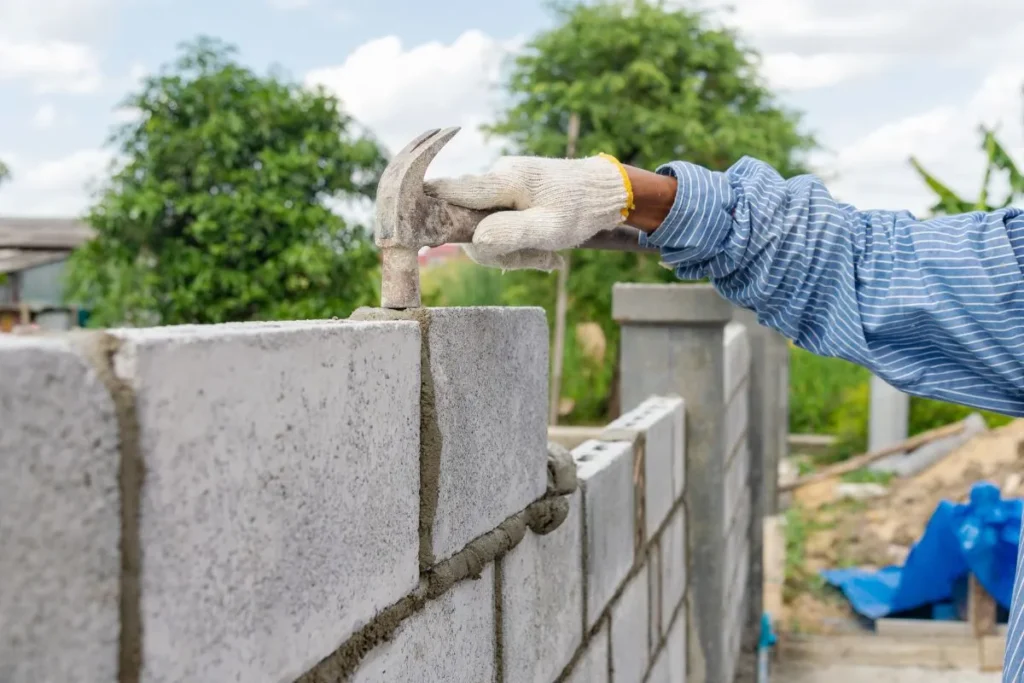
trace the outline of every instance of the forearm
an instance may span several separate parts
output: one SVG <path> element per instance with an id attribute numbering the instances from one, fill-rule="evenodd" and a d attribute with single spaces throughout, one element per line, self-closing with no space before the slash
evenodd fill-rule
<path id="1" fill-rule="evenodd" d="M 682 279 L 710 278 L 721 293 L 740 306 L 755 310 L 760 320 L 814 353 L 844 358 L 861 365 L 909 393 L 1022 415 L 1024 408 L 1024 215 L 1015 209 L 922 221 L 905 212 L 861 211 L 835 201 L 818 178 L 803 176 L 786 181 L 761 162 L 745 158 L 726 173 L 713 173 L 680 161 L 658 170 L 677 179 L 676 195 L 661 224 L 642 239 L 662 249 L 662 257 Z M 642 212 L 639 193 L 636 213 L 650 221 L 656 213 L 653 208 Z"/>

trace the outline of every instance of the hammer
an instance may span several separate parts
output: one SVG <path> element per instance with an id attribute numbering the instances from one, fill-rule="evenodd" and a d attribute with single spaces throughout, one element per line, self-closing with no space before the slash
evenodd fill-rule
<path id="1" fill-rule="evenodd" d="M 493 211 L 466 209 L 427 195 L 422 191 L 426 169 L 437 154 L 459 131 L 459 126 L 444 129 L 431 129 L 415 138 L 389 162 L 379 181 L 376 200 L 375 241 L 382 253 L 382 273 L 381 304 L 383 308 L 396 309 L 419 308 L 421 304 L 418 254 L 421 247 L 433 247 L 449 243 L 471 243 L 476 226 Z M 638 242 L 639 230 L 620 225 L 614 229 L 600 232 L 576 248 L 655 253 L 657 249 L 641 247 Z"/>

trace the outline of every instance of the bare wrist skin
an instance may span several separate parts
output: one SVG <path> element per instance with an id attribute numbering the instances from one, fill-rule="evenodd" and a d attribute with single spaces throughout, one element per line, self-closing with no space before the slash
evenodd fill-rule
<path id="1" fill-rule="evenodd" d="M 673 205 L 677 191 L 677 181 L 673 176 L 662 175 L 634 167 L 624 166 L 632 186 L 634 209 L 630 212 L 625 223 L 648 234 L 652 233 L 662 224 Z"/>

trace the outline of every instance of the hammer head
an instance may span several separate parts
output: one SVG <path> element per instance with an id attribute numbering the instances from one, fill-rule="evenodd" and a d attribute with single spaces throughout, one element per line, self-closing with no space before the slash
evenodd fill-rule
<path id="1" fill-rule="evenodd" d="M 417 137 L 392 158 L 382 174 L 377 190 L 375 220 L 375 242 L 382 251 L 382 307 L 402 309 L 420 307 L 418 253 L 421 248 L 441 245 L 451 241 L 446 226 L 450 226 L 444 202 L 427 196 L 423 192 L 424 176 L 428 166 L 447 142 L 459 132 L 459 126 L 442 129 L 432 129 Z"/>

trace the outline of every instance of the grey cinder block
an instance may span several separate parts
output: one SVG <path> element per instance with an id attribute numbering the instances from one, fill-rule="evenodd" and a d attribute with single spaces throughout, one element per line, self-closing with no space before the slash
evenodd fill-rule
<path id="1" fill-rule="evenodd" d="M 661 633 L 667 633 L 672 619 L 686 592 L 687 578 L 686 524 L 685 508 L 680 507 L 673 514 L 661 538 L 660 544 L 661 578 Z"/>
<path id="2" fill-rule="evenodd" d="M 502 618 L 504 675 L 504 683 L 548 683 L 555 680 L 583 641 L 583 601 L 581 491 L 577 492 L 570 497 L 569 517 L 554 531 L 544 536 L 528 533 L 516 548 L 501 560 Z"/>
<path id="3" fill-rule="evenodd" d="M 379 645 L 367 655 L 351 679 L 351 683 L 422 683 L 429 680 L 444 683 L 457 683 L 472 681 L 488 682 L 495 681 L 494 568 L 492 564 L 485 567 L 479 579 L 472 579 L 460 582 L 439 598 L 426 603 L 422 610 L 405 620 L 387 642 Z"/>
<path id="4" fill-rule="evenodd" d="M 142 560 L 143 681 L 150 682 L 193 680 L 281 681 L 294 679 L 337 647 L 384 608 L 412 591 L 418 583 L 420 333 L 415 323 L 311 322 L 114 331 L 123 342 L 114 362 L 118 376 L 134 389 L 139 433 L 138 447 L 146 472 L 141 493 L 139 531 Z"/>
<path id="5" fill-rule="evenodd" d="M 628 583 L 617 601 L 611 607 L 611 643 L 612 665 L 615 683 L 641 683 L 647 671 L 649 662 L 648 619 L 648 584 L 647 567 L 645 566 Z"/>
<path id="6" fill-rule="evenodd" d="M 64 339 L 0 336 L 0 633 L 0 680 L 10 683 L 80 680 L 113 683 L 118 677 L 120 543 L 119 441 L 114 402 L 97 373 Z"/>
<path id="7" fill-rule="evenodd" d="M 655 396 L 649 398 L 608 425 L 601 438 L 605 440 L 629 440 L 643 445 L 644 475 L 645 539 L 652 538 L 661 526 L 677 497 L 675 491 L 682 490 L 685 477 L 683 435 L 679 433 L 682 420 L 683 403 L 680 398 Z"/>
<path id="8" fill-rule="evenodd" d="M 565 683 L 609 683 L 609 637 L 607 625 L 603 625 L 591 638 L 584 653 L 576 663 Z"/>
<path id="9" fill-rule="evenodd" d="M 548 330 L 543 308 L 431 308 L 429 332 L 431 374 L 441 443 L 437 501 L 432 532 L 434 561 L 448 558 L 478 536 L 490 530 L 544 494 L 547 474 Z"/>
<path id="10" fill-rule="evenodd" d="M 593 627 L 634 563 L 634 528 L 635 504 L 633 478 L 633 450 L 629 442 L 612 442 L 586 441 L 571 452 L 578 465 L 577 473 L 583 496 L 586 590 L 585 597 L 587 628 Z"/>

